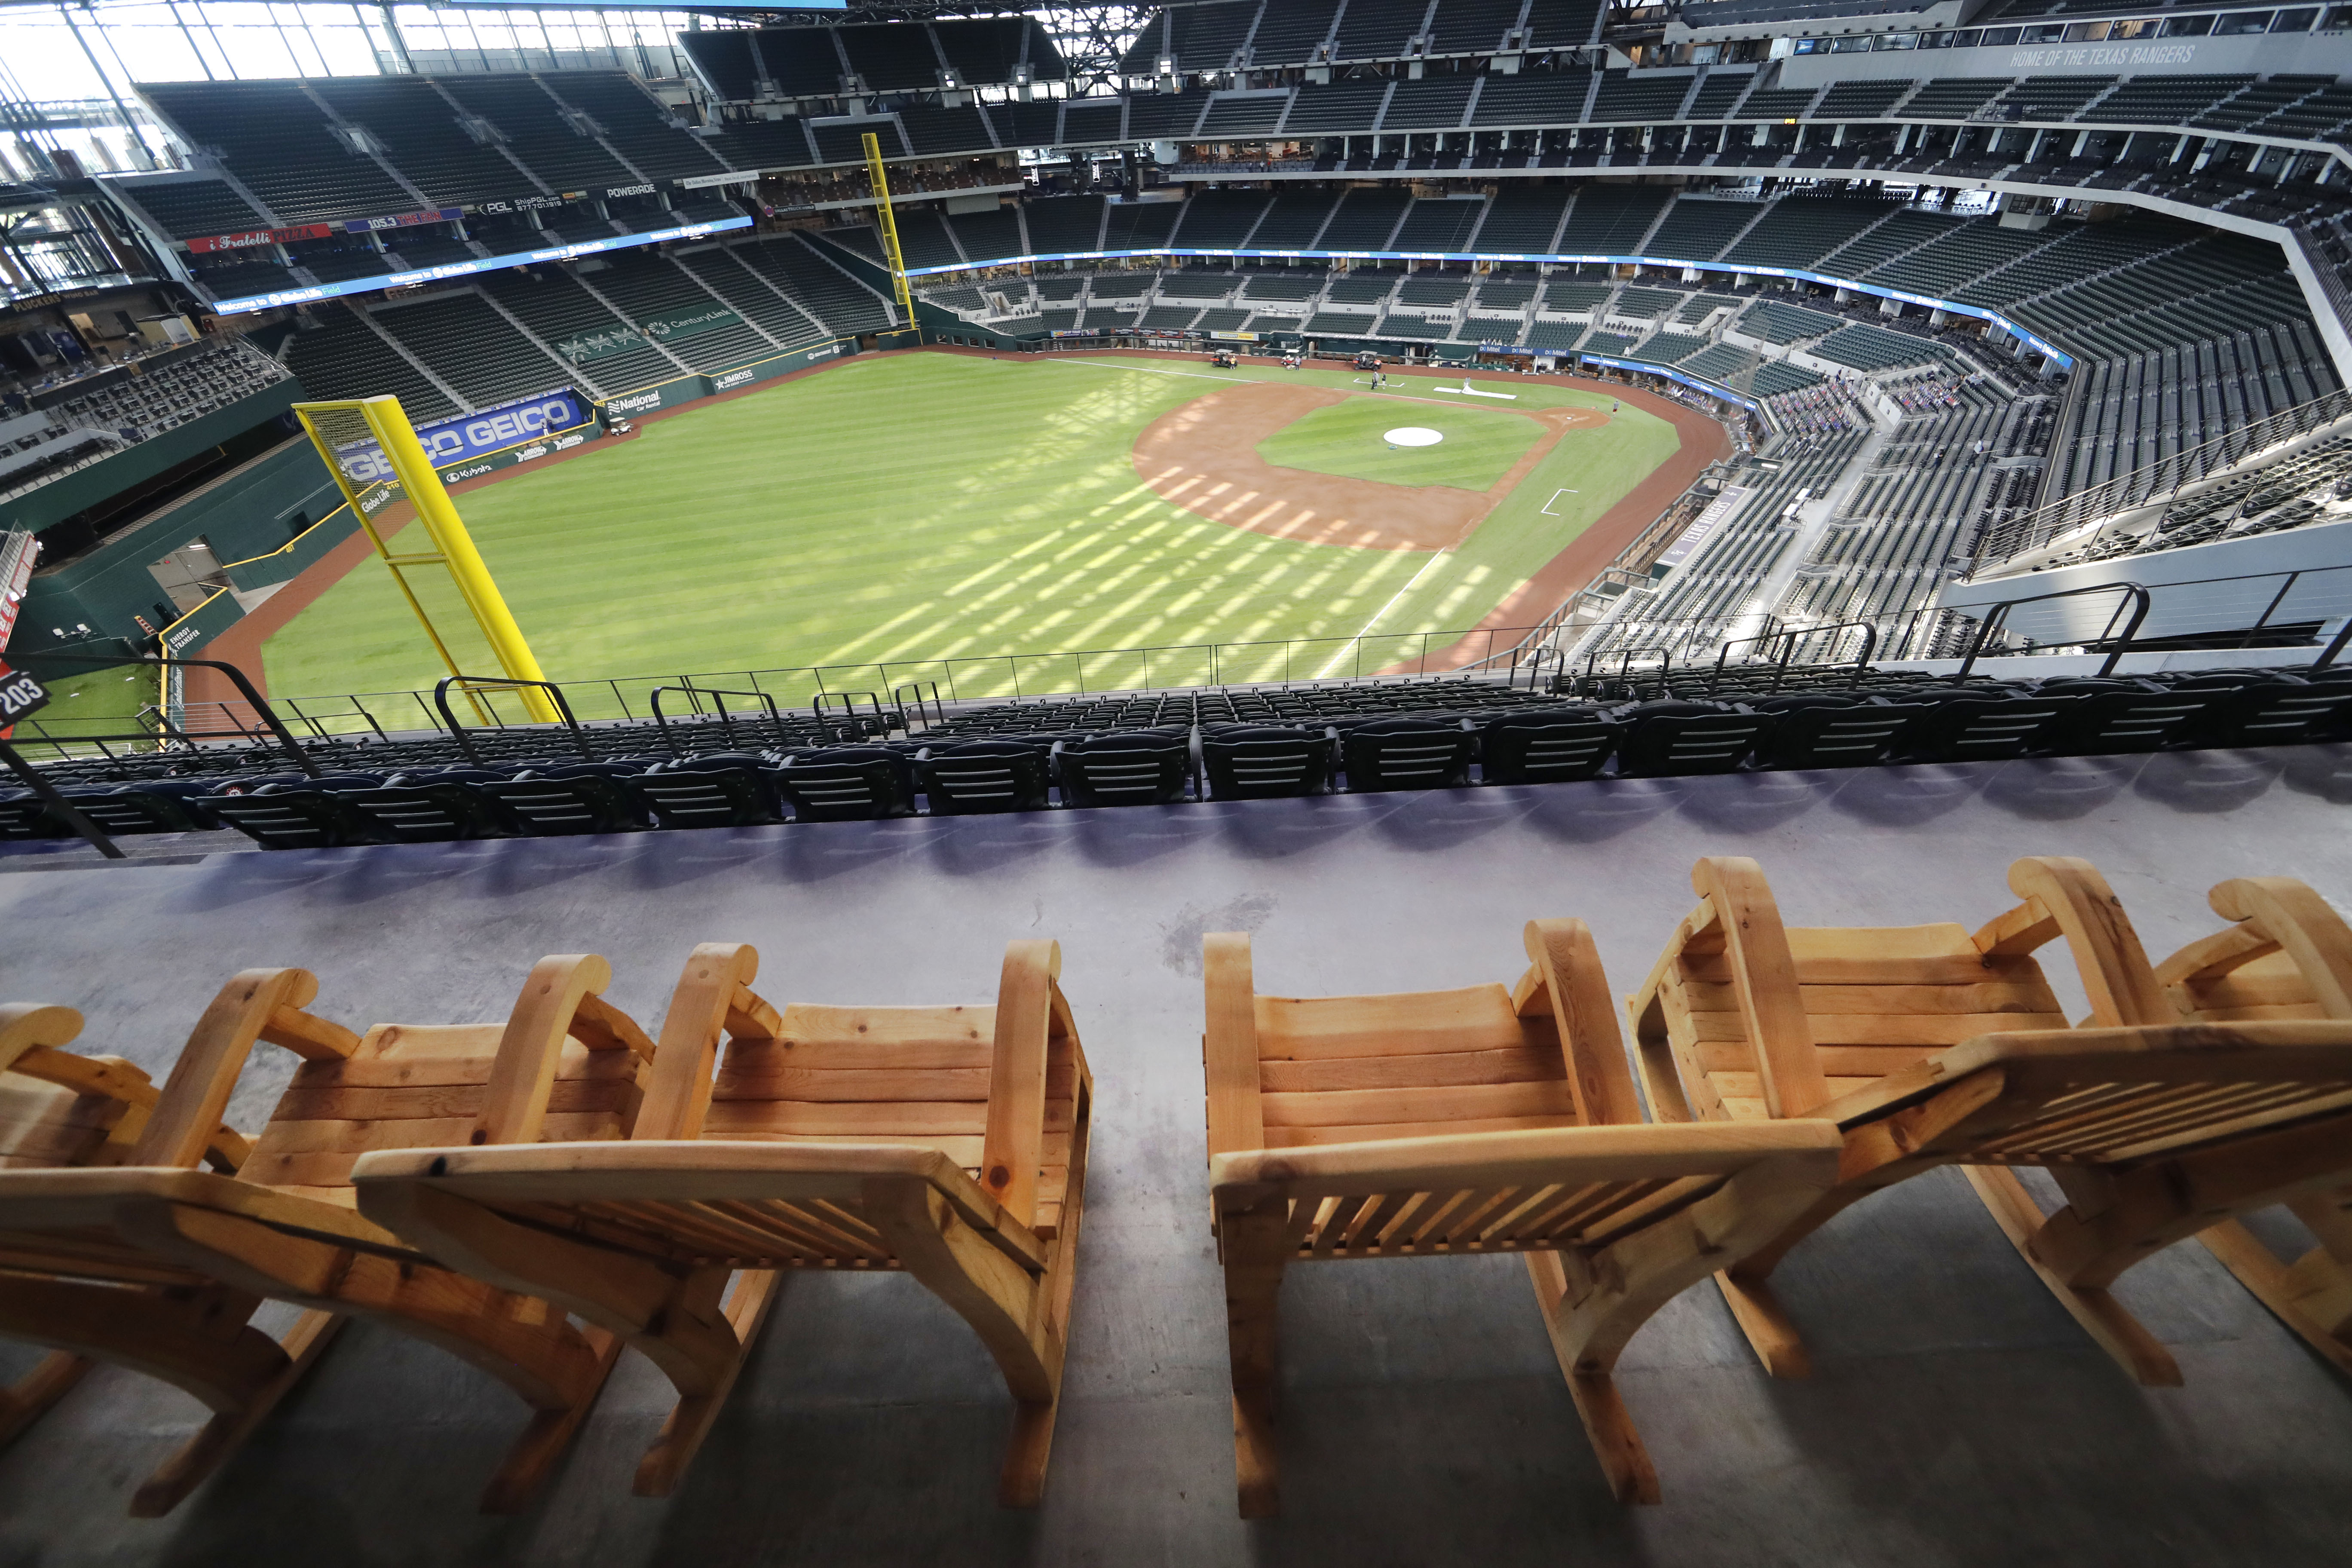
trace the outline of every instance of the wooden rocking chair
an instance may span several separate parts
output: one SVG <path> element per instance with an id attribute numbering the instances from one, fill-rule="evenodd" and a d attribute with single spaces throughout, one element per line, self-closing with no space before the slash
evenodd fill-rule
<path id="1" fill-rule="evenodd" d="M 2223 882 L 2210 890 L 2210 903 L 2232 926 L 2183 949 L 2157 967 L 2156 974 L 2185 1016 L 2204 1023 L 2236 1023 L 2270 1019 L 2352 1019 L 2352 927 L 2307 885 L 2288 878 L 2250 878 Z M 2352 1373 L 2352 1184 L 2293 1199 L 2287 1206 L 2315 1235 L 2319 1244 L 2289 1265 L 2243 1225 L 2230 1218 L 2200 1233 L 2200 1238 L 2265 1306 L 2341 1370 Z"/>
<path id="2" fill-rule="evenodd" d="M 1743 858 L 1702 858 L 1692 876 L 1701 899 L 1628 1006 L 1651 1110 L 1662 1122 L 1820 1119 L 1839 1127 L 1845 1145 L 1838 1184 L 1772 1241 L 1717 1274 L 1722 1291 L 1768 1371 L 1787 1377 L 1810 1371 L 1801 1339 L 1769 1287 L 1769 1274 L 1791 1247 L 1851 1203 L 1933 1166 L 1958 1163 L 2021 1255 L 2093 1338 L 2141 1383 L 2177 1385 L 2181 1374 L 2172 1355 L 2115 1300 L 2107 1287 L 2126 1268 L 2227 1215 L 2328 1189 L 2352 1169 L 2352 1024 L 2292 1021 L 2186 1026 L 2158 984 L 2118 901 L 2087 862 L 2052 858 L 2014 862 L 2009 886 L 2024 900 L 1972 935 L 1958 924 L 1887 929 L 1786 929 L 1757 864 Z M 2093 1005 L 2084 1026 L 2070 1030 L 2032 951 L 2063 934 Z M 2042 1166 L 2070 1201 L 2047 1215 L 2011 1167 Z"/>
<path id="3" fill-rule="evenodd" d="M 247 970 L 226 984 L 202 1018 L 121 1165 L 0 1173 L 1 1331 L 150 1372 L 194 1393 L 219 1414 L 134 1496 L 133 1515 L 168 1512 L 231 1453 L 314 1357 L 342 1316 L 365 1316 L 449 1351 L 503 1382 L 535 1410 L 484 1494 L 485 1511 L 519 1510 L 548 1473 L 601 1388 L 620 1347 L 615 1336 L 573 1326 L 558 1308 L 451 1273 L 354 1209 L 348 1171 L 363 1150 L 503 1133 L 481 1110 L 504 1089 L 497 1064 L 537 1053 L 560 1110 L 546 1130 L 572 1137 L 621 1137 L 632 1124 L 649 1043 L 633 1022 L 598 998 L 610 971 L 601 957 L 572 954 L 540 961 L 507 1023 L 457 1026 L 377 1025 L 362 1037 L 307 1011 L 318 982 L 301 969 Z M 218 1119 L 257 1038 L 282 1046 L 304 1058 L 264 1131 L 229 1176 L 194 1169 L 210 1146 L 220 1164 Z M 242 1324 L 264 1297 L 309 1309 L 279 1343 Z"/>
<path id="4" fill-rule="evenodd" d="M 212 1287 L 157 1287 L 100 1298 L 112 1313 L 91 1312 L 89 1298 L 56 1281 L 41 1246 L 26 1250 L 20 1237 L 0 1229 L 0 1333 L 56 1348 L 12 1387 L 0 1391 L 0 1447 L 14 1440 L 75 1386 L 100 1358 L 121 1362 L 197 1393 L 215 1408 L 257 1419 L 292 1384 L 341 1320 L 310 1313 L 282 1345 L 243 1325 L 260 1300 Z M 79 1037 L 84 1021 L 79 1011 L 58 1005 L 0 1005 L 0 1171 L 115 1167 L 131 1161 L 161 1095 L 144 1070 L 121 1058 L 84 1056 L 61 1049 Z M 251 1152 L 247 1140 L 221 1125 L 196 1157 L 232 1173 Z"/>
<path id="5" fill-rule="evenodd" d="M 1091 1110 L 1091 1078 L 1058 983 L 1058 944 L 1033 940 L 1009 945 L 996 1006 L 770 1008 L 746 989 L 758 960 L 748 945 L 698 948 L 664 1024 L 645 1106 L 628 1142 L 437 1148 L 370 1153 L 354 1171 L 362 1211 L 475 1277 L 548 1297 L 635 1344 L 670 1377 L 680 1400 L 635 1478 L 639 1495 L 666 1496 L 676 1487 L 737 1378 L 785 1268 L 905 1269 L 970 1322 L 996 1360 L 1018 1406 L 999 1492 L 1004 1506 L 1033 1507 L 1040 1500 L 1061 1390 Z M 526 1138 L 544 1106 L 543 1075 L 527 1051 L 500 1057 L 504 1086 L 487 1111 Z M 713 1074 L 720 1033 L 731 1041 Z"/>
<path id="6" fill-rule="evenodd" d="M 1447 992 L 1298 1000 L 1255 994 L 1247 935 L 1209 934 L 1204 942 L 1207 1023 L 1204 1042 L 1213 1216 L 1225 1281 L 1240 1513 L 1249 1519 L 1278 1512 L 1276 1300 L 1285 1268 L 1295 1261 L 1521 1253 L 1561 1369 L 1611 1488 L 1620 1500 L 1656 1502 L 1658 1478 L 1611 1376 L 1619 1354 L 1641 1325 L 1680 1291 L 1775 1236 L 1830 1188 L 1840 1140 L 1826 1123 L 1675 1128 L 1643 1126 L 1605 980 L 1583 921 L 1532 921 L 1524 933 L 1531 966 L 1512 991 L 1496 984 Z"/>

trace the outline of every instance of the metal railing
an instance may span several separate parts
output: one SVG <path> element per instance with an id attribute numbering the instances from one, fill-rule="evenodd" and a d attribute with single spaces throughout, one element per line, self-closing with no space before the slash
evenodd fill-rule
<path id="1" fill-rule="evenodd" d="M 1954 679 L 1965 680 L 1995 636 L 2000 635 L 2011 611 L 2021 605 L 2069 598 L 2097 593 L 2118 593 L 2123 595 L 2098 637 L 2084 642 L 2107 645 L 2108 651 L 2096 674 L 2102 678 L 2111 674 L 2149 612 L 2152 600 L 2147 589 L 2135 582 L 2094 584 L 2000 601 L 1987 607 L 1977 636 Z M 2116 618 L 2128 605 L 2131 612 L 2119 635 L 2113 636 Z"/>
<path id="2" fill-rule="evenodd" d="M 1988 531 L 1976 559 L 1979 569 L 2000 565 L 2041 548 L 2074 530 L 2085 528 L 2242 462 L 2352 415 L 2352 391 L 2338 391 L 2266 417 L 2232 432 L 1998 524 Z"/>

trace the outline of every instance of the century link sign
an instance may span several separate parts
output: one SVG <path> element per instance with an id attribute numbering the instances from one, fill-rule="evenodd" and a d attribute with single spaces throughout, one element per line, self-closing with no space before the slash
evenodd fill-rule
<path id="1" fill-rule="evenodd" d="M 742 320 L 736 310 L 714 301 L 706 306 L 673 310 L 644 320 L 640 324 L 646 336 L 656 342 L 690 338 L 738 323 Z"/>

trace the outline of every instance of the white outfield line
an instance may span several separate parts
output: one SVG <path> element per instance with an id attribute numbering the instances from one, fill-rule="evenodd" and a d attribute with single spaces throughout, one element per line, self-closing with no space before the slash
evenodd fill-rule
<path id="1" fill-rule="evenodd" d="M 1219 375 L 1072 358 L 1050 358 L 1045 363 L 1195 379 L 1204 379 L 1236 384 L 1257 384 L 1265 378 Z M 1449 548 L 1433 552 L 1430 559 L 1348 642 L 1316 679 L 1328 678 L 1331 668 L 1345 657 L 1348 645 L 1358 645 L 1378 621 L 1442 560 L 1453 552 Z M 1458 408 L 1461 405 L 1441 403 L 1439 399 L 1371 390 L 1365 395 Z M 1516 395 L 1474 394 L 1474 395 L 1512 396 Z M 1459 389 L 1444 388 L 1458 393 Z"/>

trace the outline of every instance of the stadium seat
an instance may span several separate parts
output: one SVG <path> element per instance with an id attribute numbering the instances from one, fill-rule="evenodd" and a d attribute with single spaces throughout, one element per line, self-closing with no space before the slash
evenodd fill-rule
<path id="1" fill-rule="evenodd" d="M 2041 698 L 2021 690 L 1944 696 L 1915 721 L 1906 737 L 1906 759 L 1922 762 L 2002 761 L 2049 750 L 2050 739 L 2083 699 L 2071 696 Z"/>
<path id="2" fill-rule="evenodd" d="M 1189 730 L 1144 729 L 1072 738 L 1055 744 L 1059 787 L 1065 805 L 1081 807 L 1145 804 L 1162 805 L 1183 802 L 1195 773 Z"/>
<path id="3" fill-rule="evenodd" d="M 511 812 L 528 835 L 541 836 L 629 832 L 651 826 L 652 817 L 636 788 L 635 771 L 622 764 L 579 763 L 522 772 L 510 781 L 481 783 L 469 787 Z"/>
<path id="4" fill-rule="evenodd" d="M 1658 1122 L 1834 1125 L 1846 1140 L 1838 1185 L 1769 1245 L 1716 1275 L 1735 1316 L 1769 1372 L 1801 1377 L 1810 1364 L 1797 1324 L 1771 1288 L 1770 1272 L 1797 1244 L 1851 1203 L 1939 1165 L 1957 1165 L 2063 1307 L 2140 1383 L 2179 1384 L 2180 1366 L 2108 1287 L 2127 1268 L 2226 1217 L 2337 1185 L 2352 1173 L 2352 1125 L 2341 1082 L 2352 1023 L 2274 1016 L 2235 1021 L 2222 1041 L 2165 994 L 2115 893 L 2087 861 L 2053 857 L 2013 861 L 2007 884 L 2021 901 L 1978 929 L 1945 922 L 1896 929 L 1788 927 L 1755 860 L 1702 858 L 1692 875 L 1700 901 L 1627 1005 L 1650 1112 Z M 2034 952 L 2061 940 L 2090 1003 L 2090 1016 L 2074 1028 Z M 2057 1180 L 2063 1206 L 2049 1214 L 2015 1171 L 2039 1165 Z M 1844 994 L 1867 989 L 1871 1012 L 1851 1011 Z M 1993 1033 L 1979 1009 L 1996 994 L 2001 1009 Z"/>
<path id="5" fill-rule="evenodd" d="M 750 947 L 709 942 L 695 949 L 671 1002 L 647 1090 L 622 1135 L 565 1143 L 545 1094 L 511 1096 L 515 1142 L 377 1150 L 351 1167 L 362 1214 L 455 1265 L 514 1289 L 547 1289 L 608 1325 L 669 1374 L 680 1399 L 635 1474 L 640 1494 L 671 1496 L 733 1388 L 788 1269 L 870 1272 L 893 1264 L 934 1291 L 984 1338 L 1016 1396 L 1013 1433 L 998 1481 L 1001 1504 L 1033 1508 L 1040 1501 L 1060 1394 L 1083 1208 L 1095 1088 L 1059 978 L 1059 945 L 1034 939 L 1008 944 L 993 1006 L 772 1005 L 749 989 L 759 958 Z M 554 1051 L 511 1032 L 499 1048 L 499 1083 L 544 1083 Z M 885 1332 L 894 1373 L 910 1354 L 945 1366 L 930 1336 L 908 1344 Z M 810 1099 L 810 1068 L 841 1084 Z M 519 1215 L 512 1174 L 532 1194 Z"/>
<path id="6" fill-rule="evenodd" d="M 188 781 L 153 780 L 119 786 L 75 786 L 60 789 L 58 793 L 102 830 L 112 837 L 210 830 L 218 826 L 218 820 L 202 799 L 208 792 L 206 786 Z"/>
<path id="7" fill-rule="evenodd" d="M 1467 785 L 1476 734 L 1460 722 L 1428 718 L 1401 717 L 1368 721 L 1346 727 L 1340 735 L 1347 789 L 1353 794 L 1408 789 L 1454 788 Z"/>
<path id="8" fill-rule="evenodd" d="M 772 776 L 772 770 L 751 764 L 723 765 L 706 763 L 666 767 L 642 774 L 631 782 L 662 828 L 776 825 L 786 818 Z"/>
<path id="9" fill-rule="evenodd" d="M 177 1383 L 220 1412 L 139 1494 L 132 1511 L 151 1517 L 168 1511 L 240 1445 L 347 1316 L 439 1345 L 503 1383 L 532 1407 L 486 1491 L 486 1511 L 517 1512 L 551 1471 L 616 1360 L 611 1337 L 573 1323 L 562 1308 L 443 1269 L 395 1233 L 359 1218 L 349 1187 L 352 1164 L 368 1148 L 414 1146 L 443 1132 L 506 1143 L 527 1119 L 528 1132 L 614 1142 L 627 1134 L 641 1105 L 636 1072 L 655 1049 L 643 1029 L 599 996 L 612 976 L 603 957 L 577 954 L 543 958 L 530 969 L 509 1012 L 497 1021 L 418 1027 L 379 1024 L 362 1036 L 310 1010 L 319 982 L 299 968 L 249 968 L 226 984 L 203 1011 L 135 1145 L 88 1172 L 60 1204 L 32 1172 L 0 1171 L 0 1217 L 53 1325 L 73 1321 L 98 1355 Z M 260 1136 L 248 1146 L 216 1123 L 256 1047 L 266 1039 L 301 1058 Z M 238 1321 L 263 1296 L 302 1312 L 280 1346 Z M 506 1105 L 501 1052 L 526 1066 L 517 1083 L 530 1112 Z"/>
<path id="10" fill-rule="evenodd" d="M 930 815 L 938 816 L 1043 810 L 1049 806 L 1050 752 L 1041 746 L 1013 740 L 972 740 L 919 751 L 914 769 L 917 785 L 926 798 Z"/>
<path id="11" fill-rule="evenodd" d="M 341 792 L 341 803 L 366 816 L 382 842 L 414 843 L 490 838 L 521 834 L 526 830 L 520 819 L 500 803 L 475 786 L 506 780 L 506 775 L 480 769 L 449 768 L 394 776 L 377 789 Z"/>
<path id="12" fill-rule="evenodd" d="M 1202 947 L 1206 1022 L 1202 1051 L 1212 1204 L 1227 1310 L 1239 1509 L 1245 1518 L 1279 1512 L 1278 1347 L 1282 1280 L 1293 1263 L 1519 1253 L 1603 1474 L 1620 1501 L 1658 1501 L 1658 1478 L 1611 1378 L 1619 1351 L 1664 1304 L 1711 1273 L 1740 1262 L 1778 1228 L 1796 1223 L 1836 1177 L 1837 1140 L 1825 1122 L 1769 1127 L 1774 1142 L 1744 1142 L 1748 1127 L 1645 1127 L 1622 1047 L 1615 1005 L 1585 921 L 1529 921 L 1522 936 L 1531 965 L 1516 982 L 1443 991 L 1303 998 L 1258 993 L 1247 932 L 1208 933 Z M 1342 1073 L 1370 1061 L 1381 1067 L 1376 1090 Z M 1366 1093 L 1378 1096 L 1379 1121 L 1367 1125 Z"/>
<path id="13" fill-rule="evenodd" d="M 1201 736 L 1202 760 L 1213 799 L 1283 797 L 1326 793 L 1329 785 L 1333 746 L 1329 736 L 1322 731 L 1280 726 L 1221 724 L 1203 726 Z"/>
<path id="14" fill-rule="evenodd" d="M 366 817 L 352 808 L 340 795 L 327 791 L 273 784 L 250 793 L 226 794 L 211 797 L 205 802 L 217 819 L 250 837 L 266 849 L 327 848 L 382 842 Z"/>
<path id="15" fill-rule="evenodd" d="M 1612 715 L 1628 728 L 1618 750 L 1618 772 L 1622 776 L 1644 777 L 1732 773 L 1778 723 L 1775 716 L 1753 711 L 1739 704 L 1664 700 L 1626 705 Z"/>
<path id="16" fill-rule="evenodd" d="M 1504 714 L 1486 721 L 1480 731 L 1481 779 L 1486 784 L 1522 784 L 1568 782 L 1592 778 L 1605 766 L 1624 732 L 1624 726 L 1594 708 L 1580 705 Z"/>
<path id="17" fill-rule="evenodd" d="M 0 791 L 0 840 L 26 840 L 70 837 L 72 830 L 47 810 L 46 802 L 30 789 Z"/>
<path id="18" fill-rule="evenodd" d="M 833 822 L 871 820 L 916 815 L 911 772 L 907 758 L 888 748 L 841 746 L 787 755 L 773 780 L 782 798 L 792 805 L 795 822 Z"/>
<path id="19" fill-rule="evenodd" d="M 1927 704 L 1827 694 L 1805 694 L 1756 699 L 1750 706 L 1776 717 L 1775 726 L 1757 747 L 1756 764 L 1773 769 L 1854 767 L 1880 763 L 1898 748 L 1913 721 L 1929 710 Z"/>
<path id="20" fill-rule="evenodd" d="M 2315 683 L 2273 672 L 2263 672 L 2265 679 L 2231 688 L 2191 730 L 2191 743 L 2231 747 L 2304 743 L 2339 738 L 2347 720 L 2352 718 L 2352 686 L 2338 683 Z"/>
<path id="21" fill-rule="evenodd" d="M 2140 680 L 2061 679 L 2042 682 L 2035 690 L 2036 697 L 2074 696 L 2083 699 L 2051 737 L 2053 750 L 2068 754 L 2113 754 L 2163 750 L 2194 726 L 2206 710 L 2223 700 L 2221 693 L 2164 687 Z"/>

